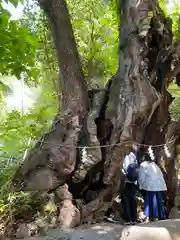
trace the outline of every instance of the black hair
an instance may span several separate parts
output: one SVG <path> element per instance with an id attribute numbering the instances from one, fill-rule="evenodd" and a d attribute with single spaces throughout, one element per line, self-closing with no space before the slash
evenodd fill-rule
<path id="1" fill-rule="evenodd" d="M 145 152 L 145 161 L 152 162 L 153 161 L 147 152 L 146 154 Z"/>

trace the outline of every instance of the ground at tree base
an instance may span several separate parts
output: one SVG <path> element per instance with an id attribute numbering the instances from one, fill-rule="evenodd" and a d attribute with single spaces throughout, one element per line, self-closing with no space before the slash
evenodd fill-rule
<path id="1" fill-rule="evenodd" d="M 138 240 L 142 239 L 149 240 L 180 240 L 180 219 L 169 220 L 159 221 L 151 223 L 146 223 L 135 226 L 131 226 L 125 227 L 119 224 L 105 223 L 106 222 L 99 223 L 92 225 L 85 225 L 71 230 L 65 231 L 58 229 L 53 229 L 48 231 L 46 236 L 38 237 L 34 237 L 24 238 L 24 240 L 84 240 L 117 240 L 115 239 L 124 240 Z"/>
<path id="2" fill-rule="evenodd" d="M 28 240 L 55 239 L 60 239 L 58 237 L 64 236 L 65 233 L 61 230 L 62 226 L 58 222 L 58 215 L 55 213 L 44 216 L 39 214 L 35 217 L 31 221 L 26 219 L 21 219 L 17 221 L 15 225 L 9 225 L 4 228 L 0 226 L 1 229 L 0 234 L 0 239 L 24 239 Z M 116 239 L 116 236 L 119 236 L 118 240 L 119 239 L 128 239 L 130 238 L 125 238 L 127 231 L 124 231 L 124 229 L 129 229 L 129 227 L 124 227 L 124 222 L 121 216 L 122 214 L 122 208 L 121 201 L 118 195 L 114 200 L 112 205 L 111 214 L 104 218 L 98 221 L 91 221 L 85 224 L 81 224 L 79 227 L 75 228 L 72 225 L 71 229 L 72 229 L 68 235 L 70 234 L 70 239 L 74 240 L 81 239 L 80 236 L 82 235 L 84 239 L 90 239 L 90 237 L 96 239 L 104 239 L 104 233 L 108 233 L 105 239 Z M 180 225 L 180 221 L 175 219 L 180 219 L 179 210 L 179 205 L 176 201 L 176 205 L 172 210 L 169 216 L 168 225 L 168 230 L 170 226 L 171 227 L 176 230 L 177 229 L 176 224 Z M 143 204 L 143 200 L 141 197 L 137 197 L 138 209 L 138 219 L 141 220 L 144 218 L 142 206 Z M 140 229 L 141 234 L 146 234 L 150 228 L 141 228 L 148 224 L 142 223 Z M 163 224 L 167 225 L 166 221 L 160 222 L 150 223 L 150 226 L 155 225 L 157 227 Z M 163 231 L 162 234 L 167 234 L 167 230 L 161 229 L 160 231 Z M 131 227 L 131 230 L 136 231 L 138 227 Z M 56 238 L 50 238 L 51 234 L 54 236 L 58 236 Z M 150 231 L 156 236 L 156 232 L 151 230 Z M 122 238 L 118 235 L 123 233 Z M 67 220 L 71 220 L 70 215 Z M 176 223 L 172 223 L 172 220 L 176 221 Z M 5 230 L 3 235 L 3 229 Z M 134 238 L 134 232 L 133 234 L 133 240 Z M 159 228 L 158 229 L 159 234 Z M 130 236 L 130 234 L 127 235 Z"/>

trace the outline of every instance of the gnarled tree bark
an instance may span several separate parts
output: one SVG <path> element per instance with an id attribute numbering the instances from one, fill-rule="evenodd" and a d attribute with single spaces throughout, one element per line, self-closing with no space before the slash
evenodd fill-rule
<path id="1" fill-rule="evenodd" d="M 49 19 L 54 43 L 56 47 L 59 64 L 60 74 L 59 84 L 61 85 L 62 97 L 59 101 L 63 103 L 63 109 L 58 112 L 50 131 L 46 133 L 29 153 L 23 164 L 18 170 L 13 179 L 13 185 L 16 190 L 27 190 L 31 191 L 38 190 L 46 191 L 50 190 L 55 191 L 61 203 L 60 216 L 61 226 L 77 226 L 73 219 L 64 219 L 64 205 L 68 212 L 67 216 L 77 217 L 77 223 L 84 222 L 102 217 L 111 205 L 113 198 L 118 194 L 120 182 L 120 173 L 124 154 L 128 147 L 127 142 L 135 142 L 153 145 L 168 142 L 167 131 L 170 118 L 168 111 L 168 107 L 172 100 L 167 90 L 168 85 L 180 72 L 178 68 L 171 70 L 171 65 L 177 53 L 172 42 L 172 23 L 163 13 L 156 0 L 145 0 L 119 1 L 120 19 L 120 33 L 119 64 L 117 72 L 110 80 L 105 89 L 93 89 L 88 91 L 81 67 L 68 11 L 65 0 L 40 0 L 40 4 Z M 166 161 L 166 168 L 171 169 L 167 182 L 168 186 L 174 192 L 176 187 L 172 186 L 172 175 L 175 174 L 174 167 Z M 163 149 L 158 148 L 156 153 L 160 158 Z M 171 197 L 169 207 L 173 206 L 173 197 Z M 169 190 L 168 195 L 173 193 Z M 78 203 L 76 208 L 74 202 Z"/>

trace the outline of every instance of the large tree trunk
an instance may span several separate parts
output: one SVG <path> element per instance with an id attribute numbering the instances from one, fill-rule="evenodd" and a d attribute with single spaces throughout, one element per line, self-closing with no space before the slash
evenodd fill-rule
<path id="1" fill-rule="evenodd" d="M 179 72 L 176 67 L 172 72 L 171 64 L 175 55 L 174 45 L 172 45 L 172 36 L 171 21 L 164 14 L 155 0 L 150 1 L 144 0 L 119 1 L 120 19 L 120 32 L 119 65 L 116 75 L 111 78 L 105 89 L 93 89 L 88 92 L 80 63 L 67 7 L 65 0 L 40 0 L 40 4 L 49 19 L 59 62 L 60 76 L 60 90 L 63 98 L 58 100 L 63 103 L 63 108 L 59 111 L 49 132 L 45 134 L 42 138 L 30 152 L 23 164 L 18 170 L 13 180 L 13 185 L 16 190 L 27 190 L 31 191 L 38 190 L 46 191 L 51 190 L 55 192 L 61 203 L 60 217 L 62 226 L 74 226 L 78 224 L 80 214 L 80 222 L 84 222 L 102 217 L 111 205 L 113 199 L 118 193 L 120 185 L 120 175 L 123 156 L 133 142 L 154 145 L 168 143 L 167 131 L 170 118 L 168 111 L 168 107 L 172 100 L 171 96 L 167 91 L 167 86 Z M 173 164 L 165 164 L 170 171 L 170 175 L 167 179 L 167 183 L 171 190 L 168 194 L 172 194 L 176 188 L 174 182 L 172 187 L 172 177 L 175 173 L 175 164 L 173 160 Z M 155 149 L 158 156 L 162 155 L 162 148 Z M 171 201 L 170 208 L 174 204 L 172 196 L 169 201 Z M 78 218 L 77 222 L 70 218 Z M 63 214 L 65 208 L 68 214 Z"/>

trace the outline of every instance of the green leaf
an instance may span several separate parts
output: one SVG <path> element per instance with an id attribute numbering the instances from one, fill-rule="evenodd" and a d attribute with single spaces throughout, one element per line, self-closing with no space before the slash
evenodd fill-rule
<path id="1" fill-rule="evenodd" d="M 19 0 L 9 0 L 10 3 L 15 7 L 17 7 L 19 3 Z"/>

